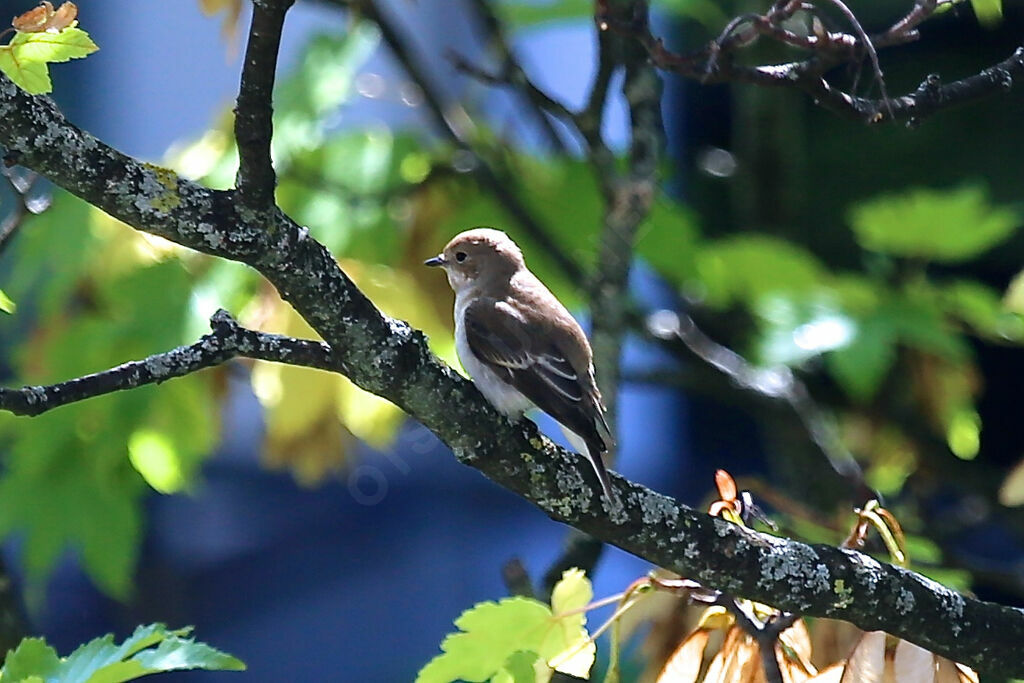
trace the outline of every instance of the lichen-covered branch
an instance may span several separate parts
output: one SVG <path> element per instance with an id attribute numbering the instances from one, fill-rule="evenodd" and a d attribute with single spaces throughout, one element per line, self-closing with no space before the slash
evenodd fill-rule
<path id="1" fill-rule="evenodd" d="M 236 180 L 239 201 L 250 209 L 262 210 L 273 206 L 276 178 L 271 159 L 272 117 L 272 98 L 279 50 L 285 15 L 295 0 L 254 0 L 252 17 L 235 111 L 234 130 L 239 152 L 239 167 Z"/>
<path id="2" fill-rule="evenodd" d="M 1024 610 L 969 599 L 921 576 L 849 550 L 803 544 L 750 531 L 706 515 L 616 475 L 611 478 L 620 502 L 612 506 L 602 497 L 585 460 L 544 440 L 529 421 L 510 422 L 495 411 L 473 386 L 429 353 L 425 337 L 402 322 L 385 316 L 356 288 L 327 250 L 279 210 L 255 223 L 237 210 L 236 193 L 213 191 L 121 154 L 67 122 L 49 98 L 29 96 L 0 75 L 0 142 L 12 158 L 130 225 L 206 253 L 246 263 L 261 272 L 331 346 L 331 365 L 363 388 L 394 402 L 444 440 L 458 459 L 539 506 L 547 515 L 709 587 L 768 603 L 786 611 L 847 620 L 863 628 L 882 629 L 988 673 L 1019 677 L 1024 675 L 1024 660 L 1005 656 L 1024 642 Z"/>
<path id="3" fill-rule="evenodd" d="M 329 370 L 334 368 L 330 347 L 320 342 L 298 339 L 241 328 L 226 311 L 220 310 L 211 319 L 211 333 L 203 336 L 197 342 L 99 372 L 47 386 L 29 386 L 18 388 L 0 388 L 0 409 L 19 415 L 34 416 L 77 401 L 149 384 L 156 384 L 221 364 L 235 357 L 245 357 Z"/>

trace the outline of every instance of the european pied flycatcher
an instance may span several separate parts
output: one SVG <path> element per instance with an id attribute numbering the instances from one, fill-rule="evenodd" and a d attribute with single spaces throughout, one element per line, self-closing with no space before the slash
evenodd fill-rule
<path id="1" fill-rule="evenodd" d="M 503 414 L 517 418 L 535 405 L 558 421 L 576 448 L 587 457 L 596 472 L 606 499 L 614 500 L 602 456 L 613 444 L 604 415 L 605 410 L 594 376 L 591 348 L 579 324 L 547 288 L 526 266 L 520 248 L 503 232 L 485 227 L 460 233 L 448 243 L 441 254 L 426 261 L 425 265 L 443 267 L 455 295 L 456 349 L 461 362 L 484 397 Z"/>

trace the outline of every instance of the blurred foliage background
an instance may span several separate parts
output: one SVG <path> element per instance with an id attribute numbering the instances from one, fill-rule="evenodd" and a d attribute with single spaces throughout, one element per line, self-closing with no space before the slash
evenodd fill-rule
<path id="1" fill-rule="evenodd" d="M 834 117 L 796 93 L 736 85 L 704 86 L 667 77 L 663 106 L 669 142 L 662 189 L 637 245 L 638 264 L 672 287 L 678 309 L 691 315 L 708 335 L 762 367 L 792 367 L 822 410 L 821 415 L 910 534 L 915 567 L 955 587 L 1014 604 L 1024 603 L 1024 431 L 1020 426 L 1019 392 L 1024 372 L 1024 296 L 1021 186 L 1024 100 L 1021 90 L 941 113 L 917 126 L 868 128 Z M 521 244 L 532 268 L 571 308 L 584 310 L 588 284 L 569 275 L 480 177 L 484 167 L 562 251 L 586 269 L 593 263 L 604 204 L 579 142 L 549 118 L 542 126 L 526 101 L 465 80 L 443 108 L 462 136 L 454 141 L 431 121 L 429 84 L 389 80 L 363 69 L 383 41 L 375 24 L 350 11 L 308 38 L 301 55 L 278 79 L 273 150 L 282 208 L 332 250 L 346 271 L 381 309 L 426 331 L 437 354 L 454 365 L 450 292 L 443 278 L 419 265 L 457 232 L 475 224 L 501 226 Z M 0 256 L 0 287 L 8 299 L 0 326 L 7 385 L 47 384 L 103 369 L 195 340 L 217 307 L 229 308 L 247 326 L 304 337 L 314 335 L 269 286 L 243 267 L 194 253 L 132 230 L 59 190 L 36 188 L 54 195 L 52 207 L 29 219 Z M 0 415 L 4 467 L 0 482 L 0 535 L 13 540 L 29 607 L 39 608 L 48 575 L 69 547 L 99 588 L 116 599 L 130 598 L 145 527 L 144 500 L 153 493 L 187 496 L 222 436 L 220 416 L 236 365 L 76 404 L 33 419 Z M 336 375 L 257 362 L 242 365 L 264 414 L 263 462 L 312 487 L 353 467 L 357 442 L 388 450 L 405 419 L 397 409 Z M 835 544 L 858 498 L 794 414 L 676 349 L 680 370 L 641 380 L 681 388 L 694 399 L 740 411 L 757 425 L 764 461 L 742 483 L 779 516 L 788 534 Z M 920 42 L 882 52 L 889 92 L 912 90 L 928 72 L 961 78 L 1006 57 L 1019 40 L 1024 11 L 1009 2 L 1001 19 L 982 27 L 966 3 L 924 24 Z M 159 163 L 215 188 L 231 188 L 237 159 L 227 110 L 202 135 L 175 145 Z M 654 3 L 659 29 L 679 48 L 700 46 L 751 3 L 666 0 Z M 495 8 L 512 43 L 531 32 L 589 27 L 590 2 L 499 3 Z M 849 5 L 868 29 L 887 26 L 907 9 L 907 1 L 864 2 Z M 397 125 L 350 118 L 350 112 L 368 98 L 413 112 Z M 246 28 L 235 24 L 240 3 L 204 1 L 204 10 L 222 12 L 228 44 Z M 531 60 L 527 70 L 540 81 L 560 64 Z M 742 471 L 708 451 L 708 466 Z"/>

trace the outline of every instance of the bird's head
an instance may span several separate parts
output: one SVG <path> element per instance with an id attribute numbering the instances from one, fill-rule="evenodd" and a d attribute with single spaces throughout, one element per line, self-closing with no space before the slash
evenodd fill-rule
<path id="1" fill-rule="evenodd" d="M 490 228 L 475 228 L 456 235 L 445 247 L 441 254 L 425 261 L 425 265 L 444 267 L 450 284 L 457 293 L 471 287 L 477 286 L 486 281 L 507 281 L 518 270 L 524 266 L 523 256 L 519 248 L 504 232 Z"/>

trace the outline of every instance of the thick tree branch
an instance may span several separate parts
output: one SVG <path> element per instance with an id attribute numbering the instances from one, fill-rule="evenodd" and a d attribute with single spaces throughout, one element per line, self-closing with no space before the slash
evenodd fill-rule
<path id="1" fill-rule="evenodd" d="M 0 409 L 19 415 L 38 415 L 67 404 L 106 394 L 150 384 L 157 384 L 223 363 L 238 356 L 329 370 L 335 367 L 329 347 L 323 343 L 254 331 L 241 327 L 226 311 L 220 310 L 211 319 L 212 333 L 205 335 L 195 343 L 150 356 L 143 360 L 128 362 L 114 368 L 47 386 L 28 386 L 17 389 L 0 388 Z"/>
<path id="2" fill-rule="evenodd" d="M 239 167 L 236 178 L 239 200 L 245 207 L 255 210 L 269 209 L 273 205 L 276 180 L 271 158 L 272 116 L 272 98 L 280 43 L 285 15 L 295 0 L 253 0 L 253 12 L 236 107 L 234 129 L 239 152 Z"/>
<path id="3" fill-rule="evenodd" d="M 68 123 L 48 98 L 28 96 L 0 75 L 0 142 L 22 163 L 128 224 L 201 251 L 249 264 L 263 274 L 331 346 L 334 366 L 363 388 L 393 401 L 447 442 L 458 459 L 539 506 L 549 516 L 712 588 L 771 604 L 785 611 L 847 620 L 865 629 L 882 629 L 988 673 L 1024 676 L 1024 660 L 1005 656 L 1024 642 L 1024 611 L 967 598 L 917 574 L 882 563 L 854 551 L 801 543 L 756 533 L 706 515 L 613 474 L 612 480 L 620 502 L 612 507 L 602 498 L 585 461 L 542 438 L 531 423 L 506 421 L 468 383 L 429 353 L 424 335 L 380 313 L 341 270 L 326 249 L 285 216 L 273 211 L 268 222 L 255 223 L 235 209 L 234 193 L 212 191 L 125 156 Z"/>

